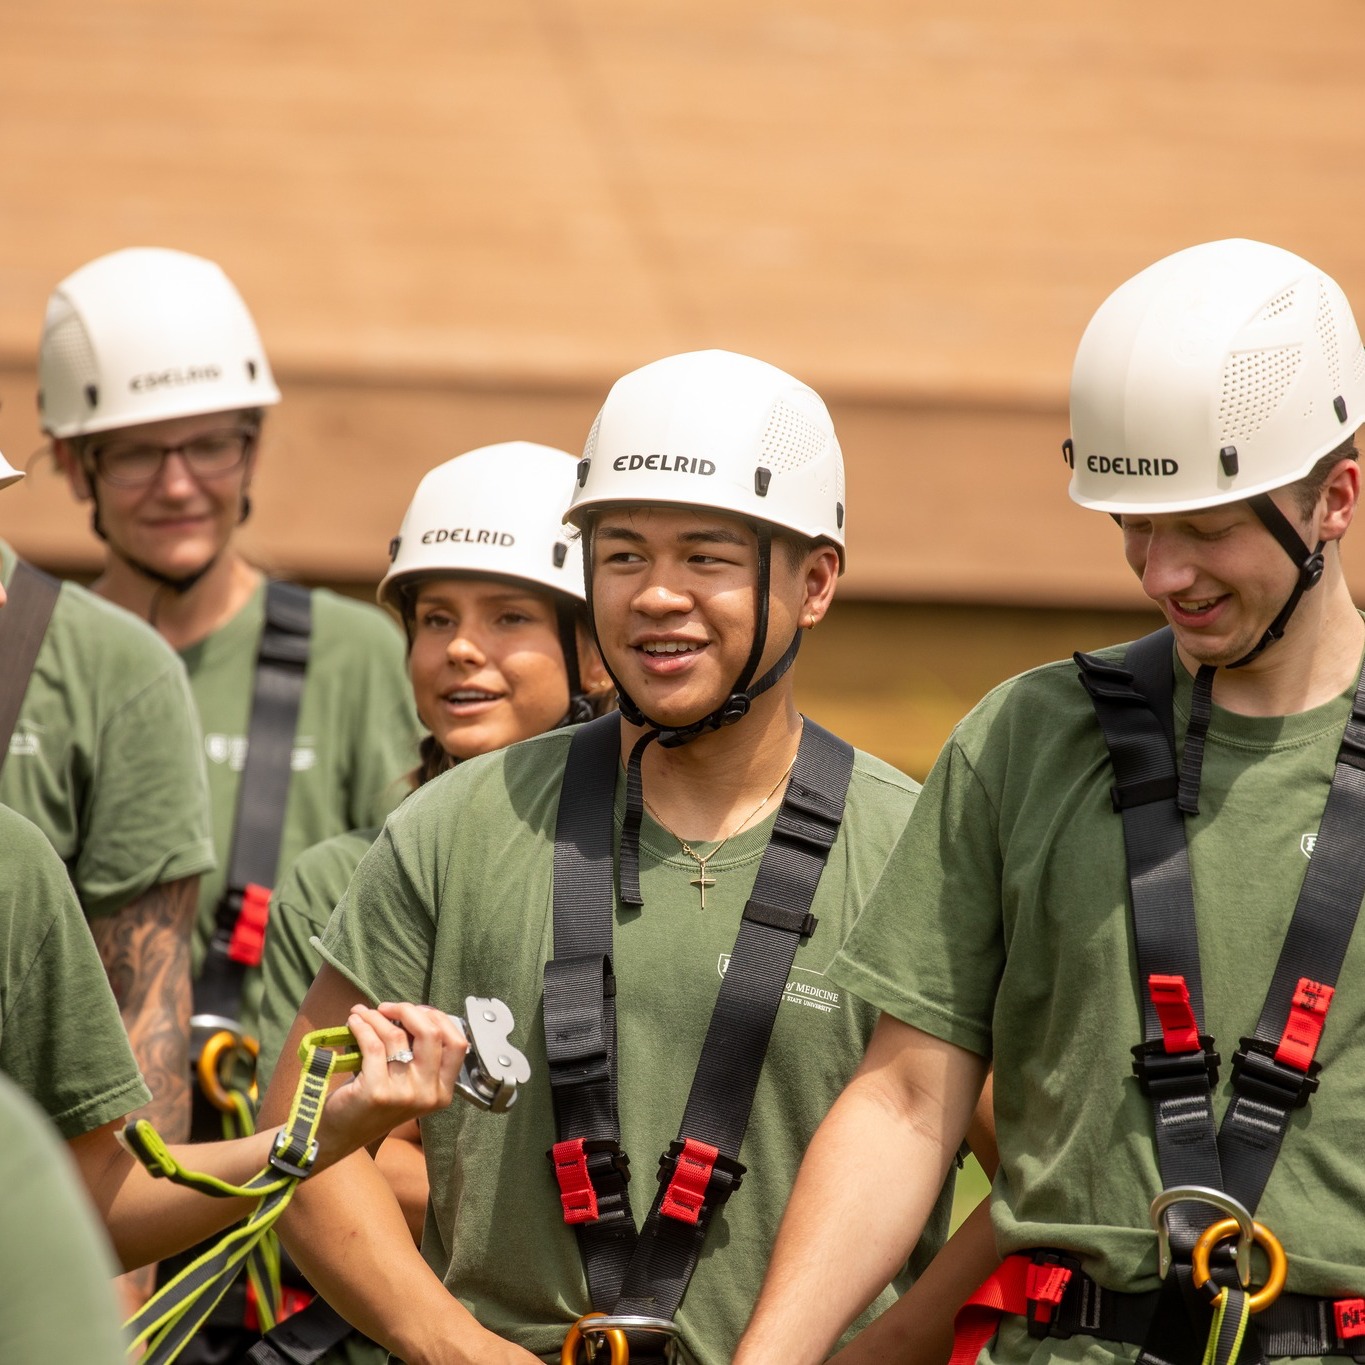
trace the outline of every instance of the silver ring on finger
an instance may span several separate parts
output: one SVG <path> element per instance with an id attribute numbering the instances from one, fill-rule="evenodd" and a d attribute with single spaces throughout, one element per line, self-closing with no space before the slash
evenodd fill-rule
<path id="1" fill-rule="evenodd" d="M 414 1059 L 414 1054 L 411 1050 L 403 1049 L 387 1056 L 388 1063 L 404 1064 L 405 1065 L 411 1063 Z"/>

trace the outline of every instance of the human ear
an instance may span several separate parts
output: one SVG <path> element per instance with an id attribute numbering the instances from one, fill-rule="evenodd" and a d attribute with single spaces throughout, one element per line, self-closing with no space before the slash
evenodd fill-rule
<path id="1" fill-rule="evenodd" d="M 51 444 L 54 458 L 64 476 L 73 495 L 79 501 L 87 501 L 93 497 L 89 474 L 70 442 L 56 437 Z"/>

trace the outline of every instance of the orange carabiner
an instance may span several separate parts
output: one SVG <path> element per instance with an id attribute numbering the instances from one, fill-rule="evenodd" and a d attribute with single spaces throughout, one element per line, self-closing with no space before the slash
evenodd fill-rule
<path id="1" fill-rule="evenodd" d="M 1263 1224 L 1256 1222 L 1253 1226 L 1254 1241 L 1265 1250 L 1269 1265 L 1269 1274 L 1264 1286 L 1248 1295 L 1248 1308 L 1253 1313 L 1260 1312 L 1277 1299 L 1286 1284 L 1287 1259 L 1281 1243 Z M 1239 1233 L 1239 1224 L 1235 1218 L 1225 1218 L 1215 1222 L 1206 1229 L 1195 1244 L 1192 1256 L 1193 1285 L 1200 1289 L 1210 1278 L 1210 1256 L 1217 1243 Z M 1215 1307 L 1221 1303 L 1223 1295 L 1222 1291 L 1212 1301 Z"/>
<path id="2" fill-rule="evenodd" d="M 220 1067 L 226 1055 L 246 1055 L 254 1063 L 259 1053 L 259 1043 L 253 1038 L 224 1029 L 212 1034 L 203 1045 L 198 1058 L 196 1070 L 200 1085 L 206 1097 L 214 1107 L 224 1112 L 232 1112 L 234 1107 L 222 1080 Z M 253 1102 L 258 1092 L 254 1079 L 248 1092 Z"/>
<path id="3" fill-rule="evenodd" d="M 577 1349 L 581 1341 L 591 1350 L 590 1344 L 585 1341 L 585 1324 L 588 1332 L 592 1332 L 591 1323 L 593 1319 L 602 1318 L 607 1315 L 600 1312 L 592 1312 L 582 1316 L 568 1329 L 561 1352 L 561 1365 L 577 1365 Z M 629 1365 L 629 1344 L 624 1332 L 616 1328 L 605 1328 L 594 1334 L 604 1336 L 610 1348 L 610 1365 Z"/>

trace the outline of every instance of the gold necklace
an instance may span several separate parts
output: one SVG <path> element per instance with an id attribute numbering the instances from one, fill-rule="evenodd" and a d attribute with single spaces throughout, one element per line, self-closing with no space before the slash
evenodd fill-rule
<path id="1" fill-rule="evenodd" d="M 705 856 L 699 854 L 664 822 L 647 798 L 643 798 L 644 804 L 659 825 L 679 843 L 681 850 L 698 864 L 698 876 L 688 883 L 698 888 L 700 893 L 700 910 L 705 911 L 705 893 L 707 888 L 716 885 L 715 879 L 707 877 L 707 865 L 731 839 L 744 830 L 748 825 L 769 802 L 793 770 L 796 759 L 795 753 L 792 760 L 759 804 L 728 834 Z"/>

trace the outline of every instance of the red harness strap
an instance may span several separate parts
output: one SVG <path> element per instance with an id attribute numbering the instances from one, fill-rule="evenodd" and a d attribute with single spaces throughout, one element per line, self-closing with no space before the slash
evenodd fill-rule
<path id="1" fill-rule="evenodd" d="M 1315 982 L 1307 978 L 1300 978 L 1291 1005 L 1289 1016 L 1275 1054 L 1277 1060 L 1304 1072 L 1309 1070 L 1325 1024 L 1326 1015 L 1335 992 L 1333 987 Z"/>
<path id="2" fill-rule="evenodd" d="M 570 1225 L 595 1222 L 599 1215 L 596 1193 L 589 1174 L 584 1139 L 577 1138 L 556 1142 L 551 1151 L 551 1159 L 559 1187 L 565 1222 Z"/>
<path id="3" fill-rule="evenodd" d="M 1185 977 L 1181 975 L 1162 975 L 1153 973 L 1148 979 L 1149 993 L 1162 1027 L 1164 1048 L 1167 1053 L 1179 1053 L 1199 1051 L 1200 1045 L 1197 1026 Z"/>
<path id="4" fill-rule="evenodd" d="M 1007 1314 L 1015 1314 L 1041 1322 L 1049 1322 L 1073 1274 L 1071 1269 L 1060 1265 L 1036 1264 L 1029 1255 L 1018 1254 L 1007 1257 L 967 1300 L 955 1317 L 953 1351 L 949 1365 L 974 1365 L 982 1349 L 997 1331 L 1000 1318 Z"/>
<path id="5" fill-rule="evenodd" d="M 674 1171 L 665 1193 L 660 1209 L 660 1214 L 694 1225 L 698 1223 L 719 1152 L 715 1146 L 687 1137 L 677 1158 Z"/>
<path id="6" fill-rule="evenodd" d="M 254 883 L 246 885 L 243 900 L 228 948 L 228 957 L 233 961 L 251 967 L 260 966 L 269 912 L 271 889 Z"/>

